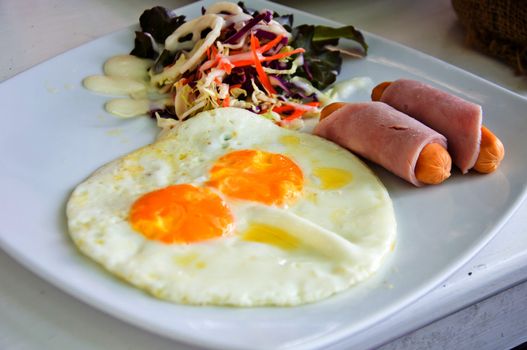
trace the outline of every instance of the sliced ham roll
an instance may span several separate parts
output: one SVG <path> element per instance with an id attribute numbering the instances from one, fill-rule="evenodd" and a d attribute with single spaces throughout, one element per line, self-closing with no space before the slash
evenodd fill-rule
<path id="1" fill-rule="evenodd" d="M 401 79 L 393 82 L 385 89 L 379 101 L 385 102 L 400 111 L 409 115 L 445 136 L 448 141 L 448 150 L 451 155 L 453 163 L 465 174 L 475 165 L 480 149 L 482 118 L 481 106 L 475 104 L 453 95 L 434 88 L 428 85 L 414 80 Z"/>
<path id="2" fill-rule="evenodd" d="M 425 185 L 415 177 L 415 168 L 417 160 L 423 148 L 430 143 L 436 143 L 446 148 L 447 142 L 445 137 L 427 126 L 382 102 L 348 103 L 320 121 L 314 130 L 315 134 L 332 141 L 382 166 L 398 176 L 419 187 Z"/>

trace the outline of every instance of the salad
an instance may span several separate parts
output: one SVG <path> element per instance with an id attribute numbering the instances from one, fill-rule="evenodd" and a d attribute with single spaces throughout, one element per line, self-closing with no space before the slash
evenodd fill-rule
<path id="1" fill-rule="evenodd" d="M 338 28 L 310 25 L 293 26 L 293 15 L 282 15 L 267 9 L 258 11 L 247 8 L 244 3 L 219 2 L 202 9 L 202 16 L 188 21 L 183 15 L 177 15 L 162 7 L 157 7 L 144 11 L 140 18 L 141 31 L 136 32 L 135 45 L 130 55 L 153 61 L 148 70 L 149 85 L 162 94 L 169 96 L 162 105 L 150 111 L 150 115 L 183 121 L 202 111 L 228 106 L 247 109 L 270 119 L 283 126 L 290 126 L 304 117 L 317 116 L 325 103 L 323 91 L 334 82 L 341 69 L 343 52 L 356 56 L 358 48 L 362 56 L 367 53 L 367 45 L 362 34 L 351 25 Z M 337 47 L 340 38 L 350 39 L 359 44 L 352 52 Z"/>

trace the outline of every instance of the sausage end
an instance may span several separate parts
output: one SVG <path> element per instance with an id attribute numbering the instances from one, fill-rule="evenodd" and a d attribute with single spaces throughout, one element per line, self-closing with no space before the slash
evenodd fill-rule
<path id="1" fill-rule="evenodd" d="M 342 102 L 334 102 L 324 107 L 321 112 L 319 120 L 320 121 L 324 119 L 334 112 L 346 104 Z"/>
<path id="2" fill-rule="evenodd" d="M 439 184 L 449 178 L 451 174 L 452 159 L 446 149 L 441 145 L 437 143 L 432 143 L 425 146 L 422 150 L 417 161 L 415 169 L 415 177 L 421 182 L 427 184 Z"/>
<path id="3" fill-rule="evenodd" d="M 385 90 L 391 83 L 392 82 L 383 82 L 374 87 L 372 91 L 371 96 L 372 101 L 380 101 Z"/>
<path id="4" fill-rule="evenodd" d="M 496 170 L 499 166 L 504 157 L 505 153 L 504 145 L 489 129 L 482 125 L 481 132 L 481 137 L 480 152 L 473 169 L 481 173 L 490 173 Z"/>

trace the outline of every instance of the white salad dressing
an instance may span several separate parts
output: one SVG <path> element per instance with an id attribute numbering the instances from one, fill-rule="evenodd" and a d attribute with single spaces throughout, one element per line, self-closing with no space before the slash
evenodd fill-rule
<path id="1" fill-rule="evenodd" d="M 121 98 L 117 99 L 113 99 L 106 103 L 105 108 L 109 113 L 125 118 L 134 117 L 139 115 L 143 115 L 148 113 L 150 109 L 150 100 L 146 99 L 138 99 L 136 100 L 128 98 Z"/>
<path id="2" fill-rule="evenodd" d="M 336 83 L 329 88 L 325 92 L 326 96 L 333 101 L 346 101 L 354 94 L 358 91 L 371 91 L 374 85 L 373 80 L 369 77 L 355 77 L 357 78 L 347 79 Z"/>
<path id="3" fill-rule="evenodd" d="M 100 75 L 93 75 L 85 78 L 83 82 L 84 86 L 90 90 L 104 94 L 115 95 L 120 95 L 137 94 L 146 91 L 147 85 L 143 82 L 135 79 L 124 77 Z"/>
<path id="4" fill-rule="evenodd" d="M 105 75 L 96 75 L 90 76 L 84 79 L 83 84 L 87 89 L 100 93 L 119 96 L 129 96 L 126 98 L 120 98 L 109 101 L 105 106 L 106 111 L 119 117 L 126 118 L 138 116 L 147 114 L 151 109 L 161 109 L 168 104 L 172 104 L 171 100 L 165 96 L 158 96 L 157 90 L 150 88 L 148 70 L 153 63 L 152 60 L 140 58 L 130 55 L 119 55 L 111 58 L 106 61 L 103 68 Z"/>
<path id="5" fill-rule="evenodd" d="M 119 55 L 111 58 L 106 61 L 103 68 L 104 72 L 106 76 L 110 76 L 125 77 L 135 79 L 146 82 L 149 78 L 148 69 L 153 65 L 153 60 L 140 58 L 130 55 Z"/>

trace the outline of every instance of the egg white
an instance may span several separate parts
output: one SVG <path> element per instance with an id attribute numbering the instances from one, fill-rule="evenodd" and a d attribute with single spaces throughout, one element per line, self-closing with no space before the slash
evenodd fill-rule
<path id="1" fill-rule="evenodd" d="M 396 230 L 394 210 L 388 193 L 376 176 L 355 156 L 338 146 L 319 137 L 278 127 L 272 122 L 245 110 L 234 108 L 224 108 L 202 113 L 170 130 L 158 141 L 103 166 L 75 189 L 67 205 L 68 226 L 71 237 L 80 250 L 112 273 L 159 298 L 181 303 L 244 306 L 279 305 L 295 305 L 320 300 L 364 280 L 378 269 L 384 257 L 394 245 Z M 193 244 L 167 244 L 149 240 L 133 230 L 128 221 L 128 213 L 135 200 L 145 193 L 174 184 L 187 183 L 202 187 L 209 178 L 208 171 L 216 160 L 226 153 L 237 149 L 258 149 L 286 155 L 300 166 L 305 178 L 303 195 L 296 203 L 284 208 L 266 206 L 262 204 L 224 197 L 235 217 L 235 231 L 229 236 Z M 260 243 L 243 239 L 243 232 L 254 223 L 270 225 L 285 231 L 301 243 L 295 249 L 285 249 L 272 244 Z M 317 176 L 317 169 L 330 169 L 329 178 Z M 349 176 L 342 186 L 339 173 Z"/>

